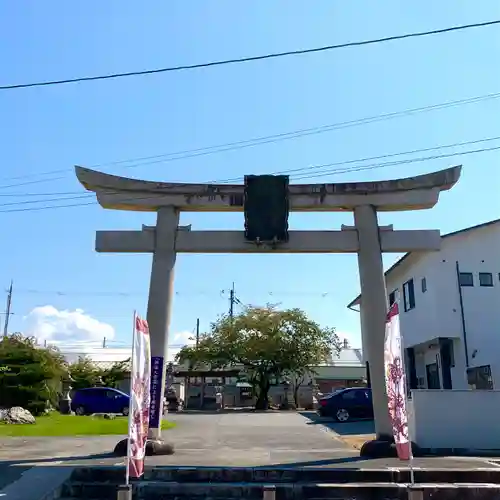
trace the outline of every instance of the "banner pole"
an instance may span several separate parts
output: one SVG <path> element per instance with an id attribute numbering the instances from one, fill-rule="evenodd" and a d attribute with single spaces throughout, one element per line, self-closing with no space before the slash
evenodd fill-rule
<path id="1" fill-rule="evenodd" d="M 407 403 L 409 394 L 407 382 L 406 361 L 405 351 L 403 342 L 404 338 L 401 329 L 401 322 L 399 318 L 400 328 L 400 342 L 401 360 L 402 368 L 404 376 L 405 398 L 406 399 L 405 404 L 407 424 L 409 445 L 410 449 L 410 458 L 409 462 L 410 476 L 410 483 L 413 487 L 415 483 L 414 472 L 412 442 L 412 437 L 411 428 L 408 409 Z M 400 300 L 398 300 L 398 316 L 399 314 L 399 310 Z"/>
<path id="2" fill-rule="evenodd" d="M 132 417 L 131 413 L 132 407 L 132 396 L 133 386 L 132 386 L 134 377 L 133 376 L 133 370 L 134 368 L 133 363 L 135 351 L 136 322 L 137 314 L 135 309 L 133 315 L 132 345 L 132 348 L 130 362 L 130 378 L 129 401 L 128 428 L 127 451 L 126 471 L 125 484 L 127 486 L 129 485 L 130 459 L 130 452 L 131 448 L 130 437 L 131 421 Z"/>
<path id="3" fill-rule="evenodd" d="M 414 468 L 413 459 L 414 461 L 412 446 L 412 437 L 411 428 L 408 410 L 406 406 L 406 411 L 407 415 L 406 416 L 407 420 L 408 436 L 410 451 L 409 467 L 410 471 L 410 479 L 412 487 L 415 483 L 414 476 Z M 405 375 L 405 389 L 406 387 L 406 362 L 405 364 L 404 353 L 401 358 L 403 370 L 403 372 Z M 406 389 L 405 394 L 406 404 L 408 401 L 408 394 Z M 402 342 L 402 336 L 401 339 Z"/>

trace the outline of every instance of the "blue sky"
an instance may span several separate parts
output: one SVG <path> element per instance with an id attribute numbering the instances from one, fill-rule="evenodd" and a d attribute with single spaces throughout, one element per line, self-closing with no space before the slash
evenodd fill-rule
<path id="1" fill-rule="evenodd" d="M 94 166 L 115 174 L 167 181 L 206 181 L 310 166 L 499 136 L 500 98 L 226 152 L 127 168 L 125 164 L 106 166 L 111 162 L 205 147 L 493 93 L 500 92 L 500 74 L 497 63 L 500 46 L 500 29 L 495 26 L 443 35 L 223 67 L 85 83 L 0 92 L 1 125 L 0 216 L 4 236 L 0 254 L 0 283 L 4 288 L 14 278 L 12 330 L 25 330 L 24 317 L 37 306 L 52 306 L 58 311 L 82 309 L 96 320 L 113 325 L 117 341 L 129 342 L 132 310 L 145 312 L 151 257 L 144 255 L 98 255 L 93 250 L 96 229 L 135 229 L 155 221 L 151 214 L 106 211 L 97 206 L 19 211 L 14 210 L 83 201 L 45 201 L 61 197 L 50 193 L 83 193 L 71 169 L 74 164 Z M 288 1 L 218 2 L 110 0 L 106 2 L 23 1 L 0 4 L 0 34 L 1 85 L 138 70 L 284 51 L 440 28 L 500 18 L 500 2 L 476 2 L 324 1 L 308 2 Z M 180 255 L 177 261 L 172 332 L 192 331 L 199 316 L 203 329 L 227 308 L 227 295 L 221 293 L 235 282 L 237 295 L 243 303 L 279 302 L 283 307 L 303 307 L 315 320 L 349 334 L 353 344 L 359 345 L 359 317 L 345 306 L 359 291 L 356 255 L 292 256 Z M 410 176 L 464 163 L 462 181 L 431 211 L 385 214 L 379 220 L 396 228 L 437 228 L 447 232 L 495 218 L 500 214 L 498 151 L 315 178 L 311 182 L 375 180 Z M 181 223 L 192 223 L 194 229 L 243 229 L 243 214 L 183 214 Z M 292 229 L 338 228 L 353 219 L 349 214 L 292 214 L 290 220 Z M 443 154 L 482 146 L 446 149 Z M 59 169 L 68 169 L 61 174 L 41 175 Z M 399 256 L 386 255 L 387 265 Z M 483 147 L 500 145 L 498 140 Z"/>

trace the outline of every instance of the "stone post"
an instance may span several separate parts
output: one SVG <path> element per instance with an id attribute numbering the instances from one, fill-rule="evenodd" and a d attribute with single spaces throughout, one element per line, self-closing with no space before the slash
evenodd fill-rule
<path id="1" fill-rule="evenodd" d="M 280 409 L 282 410 L 286 410 L 290 409 L 289 393 L 290 385 L 291 385 L 289 380 L 287 379 L 286 379 L 281 382 L 283 389 L 283 396 L 284 396 L 283 400 L 280 405 Z"/>
<path id="2" fill-rule="evenodd" d="M 389 417 L 387 396 L 385 386 L 384 353 L 385 324 L 388 305 L 377 216 L 375 207 L 366 205 L 354 208 L 354 216 L 359 242 L 358 259 L 361 294 L 361 305 L 363 317 L 363 349 L 366 354 L 365 358 L 369 364 L 376 432 L 378 441 L 392 441 L 392 429 Z"/>
<path id="3" fill-rule="evenodd" d="M 169 329 L 172 305 L 174 276 L 174 268 L 176 257 L 175 244 L 180 212 L 173 207 L 163 207 L 158 210 L 155 234 L 155 247 L 153 258 L 147 312 L 147 317 L 150 333 L 152 365 L 151 390 L 150 421 L 148 439 L 152 441 L 161 441 L 161 430 L 163 397 L 165 393 L 166 363 L 169 335 Z"/>
<path id="4" fill-rule="evenodd" d="M 71 405 L 72 400 L 71 396 L 71 392 L 72 388 L 71 384 L 74 380 L 72 378 L 69 372 L 63 376 L 62 381 L 62 391 L 61 396 L 59 400 L 59 410 L 61 414 L 72 414 Z"/>
<path id="5" fill-rule="evenodd" d="M 173 388 L 173 384 L 174 376 L 173 374 L 174 370 L 174 366 L 173 362 L 169 362 L 167 365 L 165 379 L 165 388 L 164 390 L 165 406 L 163 409 L 163 413 L 164 415 L 168 413 L 169 406 L 168 399 L 169 394 L 172 389 L 175 394 L 175 389 Z"/>

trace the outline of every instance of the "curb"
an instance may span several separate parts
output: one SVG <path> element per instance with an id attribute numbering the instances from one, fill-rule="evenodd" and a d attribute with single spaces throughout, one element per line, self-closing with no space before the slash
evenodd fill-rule
<path id="1" fill-rule="evenodd" d="M 61 466 L 53 465 L 55 466 L 35 466 L 23 473 L 20 479 L 8 485 L 0 491 L 0 496 L 4 497 L 9 500 L 54 500 L 60 498 L 60 494 L 63 486 L 70 478 L 75 467 Z"/>

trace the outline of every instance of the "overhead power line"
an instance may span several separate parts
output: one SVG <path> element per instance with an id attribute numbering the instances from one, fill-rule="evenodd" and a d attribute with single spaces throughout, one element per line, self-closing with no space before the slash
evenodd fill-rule
<path id="1" fill-rule="evenodd" d="M 33 87 L 49 86 L 73 83 L 112 79 L 136 76 L 173 72 L 241 63 L 252 62 L 283 57 L 308 54 L 329 51 L 337 49 L 376 44 L 405 39 L 441 34 L 500 24 L 500 20 L 494 20 L 485 22 L 462 25 L 427 31 L 409 33 L 405 34 L 360 41 L 349 42 L 306 49 L 302 49 L 272 53 L 262 55 L 214 61 L 204 63 L 173 66 L 147 70 L 107 74 L 107 75 L 90 76 L 74 78 L 0 86 L 0 90 L 9 90 Z"/>
<path id="2" fill-rule="evenodd" d="M 63 291 L 53 290 L 23 289 L 16 289 L 16 294 L 33 294 L 69 296 L 113 297 L 147 297 L 147 292 L 142 293 L 137 291 L 127 292 L 114 291 L 104 292 L 99 290 L 91 291 Z M 325 297 L 333 293 L 332 291 L 296 291 L 298 292 L 290 291 L 271 290 L 266 291 L 256 290 L 249 290 L 250 293 L 256 292 L 271 296 L 321 296 Z M 224 293 L 228 291 L 215 289 L 209 290 L 194 290 L 183 290 L 174 292 L 176 296 L 211 296 L 219 298 L 225 298 Z M 234 302 L 242 304 L 240 300 L 234 297 Z M 100 315 L 96 313 L 91 313 L 98 317 Z"/>
<path id="3" fill-rule="evenodd" d="M 332 175 L 336 175 L 349 172 L 354 172 L 384 168 L 400 165 L 446 158 L 476 154 L 500 150 L 500 146 L 493 147 L 477 149 L 460 152 L 414 158 L 381 163 L 376 163 L 342 170 L 336 169 L 328 171 L 322 171 L 321 173 L 309 175 L 299 176 L 295 177 L 295 180 L 317 178 Z"/>
<path id="4" fill-rule="evenodd" d="M 500 92 L 487 94 L 414 108 L 410 108 L 403 110 L 351 120 L 275 134 L 244 140 L 229 142 L 222 144 L 155 155 L 128 159 L 91 165 L 90 168 L 97 168 L 119 166 L 126 168 L 135 168 L 154 164 L 171 162 L 201 156 L 219 153 L 294 139 L 377 122 L 420 113 L 443 109 L 500 98 Z M 75 172 L 70 168 L 55 170 L 4 178 L 0 180 L 11 180 L 28 179 L 33 177 L 58 175 L 58 177 L 32 180 L 24 182 L 0 186 L 1 190 L 15 187 L 61 180 L 65 178 L 62 174 Z M 70 192 L 65 194 L 78 194 L 81 192 Z"/>
<path id="5" fill-rule="evenodd" d="M 428 148 L 416 149 L 409 151 L 392 153 L 384 155 L 375 156 L 358 159 L 299 168 L 275 172 L 271 173 L 275 175 L 290 174 L 292 180 L 303 180 L 333 175 L 385 168 L 393 166 L 414 163 L 431 160 L 474 154 L 498 150 L 500 146 L 447 153 L 392 161 L 372 163 L 365 165 L 357 165 L 340 168 L 327 169 L 327 167 L 357 164 L 375 160 L 444 149 L 500 140 L 500 136 L 495 137 L 455 143 L 446 145 L 441 145 Z M 0 204 L 0 207 L 19 205 L 27 205 L 37 203 L 45 203 L 49 201 L 68 201 L 82 198 L 92 200 L 88 202 L 73 203 L 58 205 L 51 205 L 1 210 L 0 213 L 22 212 L 96 205 L 97 203 L 94 199 L 95 195 L 89 194 L 83 194 L 73 197 L 64 197 L 48 199 L 11 202 Z M 224 183 L 242 181 L 242 177 L 215 181 L 206 181 L 206 183 Z M 134 200 L 149 200 L 151 196 L 140 198 L 135 197 Z"/>
<path id="6" fill-rule="evenodd" d="M 74 208 L 78 207 L 96 205 L 96 202 L 89 202 L 85 203 L 79 203 L 59 205 L 39 207 L 24 208 L 18 209 L 4 210 L 0 210 L 0 213 L 27 212 L 30 211 L 36 211 L 53 209 L 66 208 Z"/>
<path id="7" fill-rule="evenodd" d="M 81 194 L 81 191 L 71 191 L 67 192 L 54 192 L 32 193 L 17 192 L 11 193 L 0 193 L 0 198 L 17 197 L 29 197 L 52 196 L 61 196 L 76 195 Z"/>
<path id="8" fill-rule="evenodd" d="M 0 207 L 19 205 L 27 205 L 31 204 L 52 202 L 69 200 L 86 199 L 90 199 L 94 197 L 93 195 L 85 194 L 79 194 L 81 195 L 62 197 L 46 198 L 39 200 L 34 200 L 30 199 L 30 200 L 2 203 L 0 203 Z"/>
<path id="9" fill-rule="evenodd" d="M 62 350 L 67 349 L 82 349 L 89 348 L 94 349 L 125 348 L 130 348 L 131 345 L 124 341 L 115 341 L 106 339 L 106 344 L 111 344 L 103 347 L 102 341 L 85 341 L 66 343 L 62 341 L 57 341 L 47 340 L 46 346 L 58 347 Z M 168 347 L 173 348 L 179 348 L 184 346 L 186 344 L 169 344 Z M 79 352 L 75 350 L 74 354 L 78 354 Z M 101 362 L 105 362 L 108 360 L 101 360 Z M 87 352 L 84 349 L 82 352 L 83 353 Z"/>
<path id="10" fill-rule="evenodd" d="M 353 167 L 342 169 L 331 169 L 326 171 L 322 170 L 328 167 L 348 165 L 389 158 L 445 149 L 500 140 L 500 136 L 488 138 L 468 141 L 464 141 L 451 144 L 440 145 L 426 148 L 415 149 L 407 151 L 391 153 L 382 155 L 361 158 L 354 160 L 349 160 L 323 164 L 317 164 L 311 166 L 272 172 L 271 175 L 279 175 L 288 174 L 294 180 L 306 179 L 326 175 L 350 172 L 355 172 L 366 167 L 371 167 L 382 168 L 388 166 L 392 166 L 392 162 L 377 163 L 365 166 Z M 222 183 L 230 182 L 243 181 L 242 177 L 224 180 Z M 404 161 L 410 163 L 419 160 L 410 158 Z M 321 172 L 316 175 L 313 174 L 318 171 Z M 435 159 L 432 157 L 426 157 L 429 159 Z M 463 153 L 457 152 L 458 155 Z M 306 174 L 305 172 L 312 172 Z"/>
<path id="11" fill-rule="evenodd" d="M 43 182 L 56 181 L 61 180 L 66 178 L 62 176 L 53 178 L 33 180 L 20 183 L 10 184 L 12 185 L 6 185 L 0 186 L 1 189 L 6 189 L 10 188 L 36 184 Z M 23 176 L 18 177 L 4 178 L 4 180 L 13 180 L 19 178 L 26 178 L 33 177 L 41 175 L 48 175 L 41 172 L 41 174 L 27 174 Z M 69 171 L 69 168 L 64 170 L 65 173 Z"/>
<path id="12" fill-rule="evenodd" d="M 473 103 L 500 97 L 500 93 L 496 93 L 477 97 L 417 108 L 409 109 L 397 112 L 390 113 L 327 125 L 267 136 L 215 146 L 175 153 L 166 154 L 140 159 L 149 161 L 129 160 L 125 160 L 108 165 L 111 166 L 120 164 L 125 168 L 136 168 L 156 164 L 189 159 L 196 157 L 220 153 L 295 139 L 308 136 L 320 134 L 351 127 L 384 121 L 403 116 L 452 107 L 469 103 Z M 130 163 L 134 161 L 138 162 L 127 165 L 124 163 Z M 106 165 L 98 165 L 92 167 L 95 168 Z"/>

